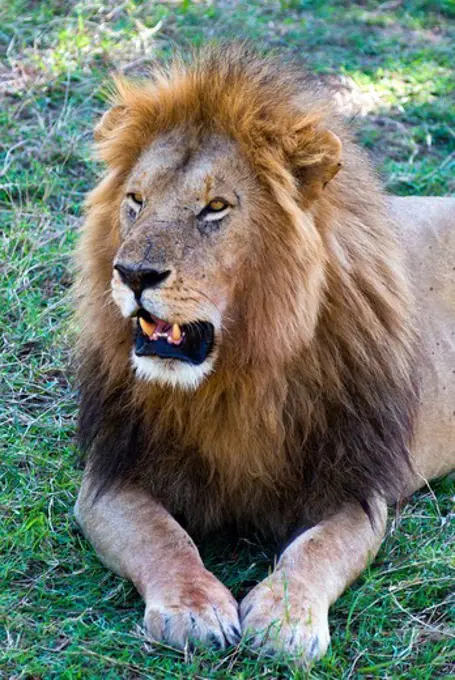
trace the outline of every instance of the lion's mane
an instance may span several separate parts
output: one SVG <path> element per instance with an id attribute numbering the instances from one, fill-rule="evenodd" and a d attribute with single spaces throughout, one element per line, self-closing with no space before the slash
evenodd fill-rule
<path id="1" fill-rule="evenodd" d="M 79 435 L 100 493 L 111 485 L 141 484 L 197 533 L 231 524 L 284 534 L 294 525 L 319 521 L 345 502 L 360 502 L 366 508 L 375 494 L 395 499 L 400 493 L 406 468 L 417 394 L 414 376 L 415 340 L 411 320 L 412 305 L 399 253 L 376 180 L 367 161 L 331 108 L 331 100 L 313 79 L 294 66 L 258 57 L 246 48 L 208 49 L 187 64 L 177 61 L 140 85 L 118 80 L 115 106 L 97 131 L 98 150 L 109 171 L 88 199 L 88 213 L 79 251 L 78 311 L 81 329 L 78 353 L 81 401 Z M 136 380 L 130 362 L 131 322 L 123 320 L 109 297 L 112 264 L 118 244 L 119 205 L 125 179 L 142 151 L 159 133 L 176 128 L 218 132 L 236 140 L 262 187 L 267 200 L 250 211 L 261 241 L 236 288 L 235 303 L 239 331 L 224 339 L 216 369 L 193 394 Z M 343 169 L 318 193 L 318 175 L 332 152 L 326 130 L 333 130 L 343 142 Z"/>

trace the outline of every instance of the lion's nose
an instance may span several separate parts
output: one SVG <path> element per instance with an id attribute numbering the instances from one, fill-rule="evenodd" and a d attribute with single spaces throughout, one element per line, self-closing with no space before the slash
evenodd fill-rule
<path id="1" fill-rule="evenodd" d="M 136 295 L 140 295 L 146 288 L 152 288 L 156 287 L 166 280 L 172 272 L 169 270 L 160 271 L 153 269 L 140 267 L 132 265 L 127 265 L 118 263 L 113 266 L 119 273 L 122 281 L 130 287 Z"/>

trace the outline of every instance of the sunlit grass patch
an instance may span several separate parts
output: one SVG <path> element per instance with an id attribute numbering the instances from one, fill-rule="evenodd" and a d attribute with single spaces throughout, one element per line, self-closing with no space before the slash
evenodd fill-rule
<path id="1" fill-rule="evenodd" d="M 450 68 L 440 66 L 436 63 L 426 62 L 422 63 L 420 59 L 416 63 L 402 68 L 397 62 L 396 69 L 377 68 L 373 74 L 367 74 L 357 71 L 349 74 L 359 86 L 367 90 L 373 90 L 380 100 L 383 107 L 388 108 L 396 107 L 401 109 L 409 103 L 418 104 L 425 104 L 433 102 L 443 94 L 448 93 L 453 84 L 453 72 Z"/>

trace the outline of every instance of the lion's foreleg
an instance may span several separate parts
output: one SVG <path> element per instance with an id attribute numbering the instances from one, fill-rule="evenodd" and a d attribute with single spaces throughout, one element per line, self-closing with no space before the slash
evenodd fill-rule
<path id="1" fill-rule="evenodd" d="M 207 642 L 222 647 L 229 643 L 235 643 L 240 637 L 237 604 L 230 592 L 204 567 L 198 551 L 190 537 L 165 509 L 144 491 L 134 488 L 106 492 L 94 500 L 89 478 L 86 474 L 76 505 L 76 517 L 84 532 L 105 564 L 119 575 L 132 581 L 142 596 L 146 604 L 145 624 L 149 637 L 182 648 L 188 640 Z"/>
<path id="2" fill-rule="evenodd" d="M 382 542 L 386 524 L 387 508 L 384 502 L 376 501 L 372 506 L 374 521 L 373 525 L 360 506 L 354 505 L 344 508 L 329 519 L 322 522 L 299 536 L 286 548 L 272 574 L 253 589 L 241 603 L 240 609 L 243 632 L 251 634 L 252 645 L 271 652 L 281 651 L 287 652 L 304 660 L 321 657 L 327 649 L 330 639 L 328 624 L 328 610 L 349 584 L 356 579 L 376 554 Z"/>

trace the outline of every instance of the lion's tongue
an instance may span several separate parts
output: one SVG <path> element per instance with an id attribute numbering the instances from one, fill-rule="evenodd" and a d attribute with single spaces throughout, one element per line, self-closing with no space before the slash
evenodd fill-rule
<path id="1" fill-rule="evenodd" d="M 171 324 L 163 320 L 153 317 L 154 318 L 155 326 L 155 333 L 158 334 L 164 334 L 168 335 L 172 328 Z"/>

